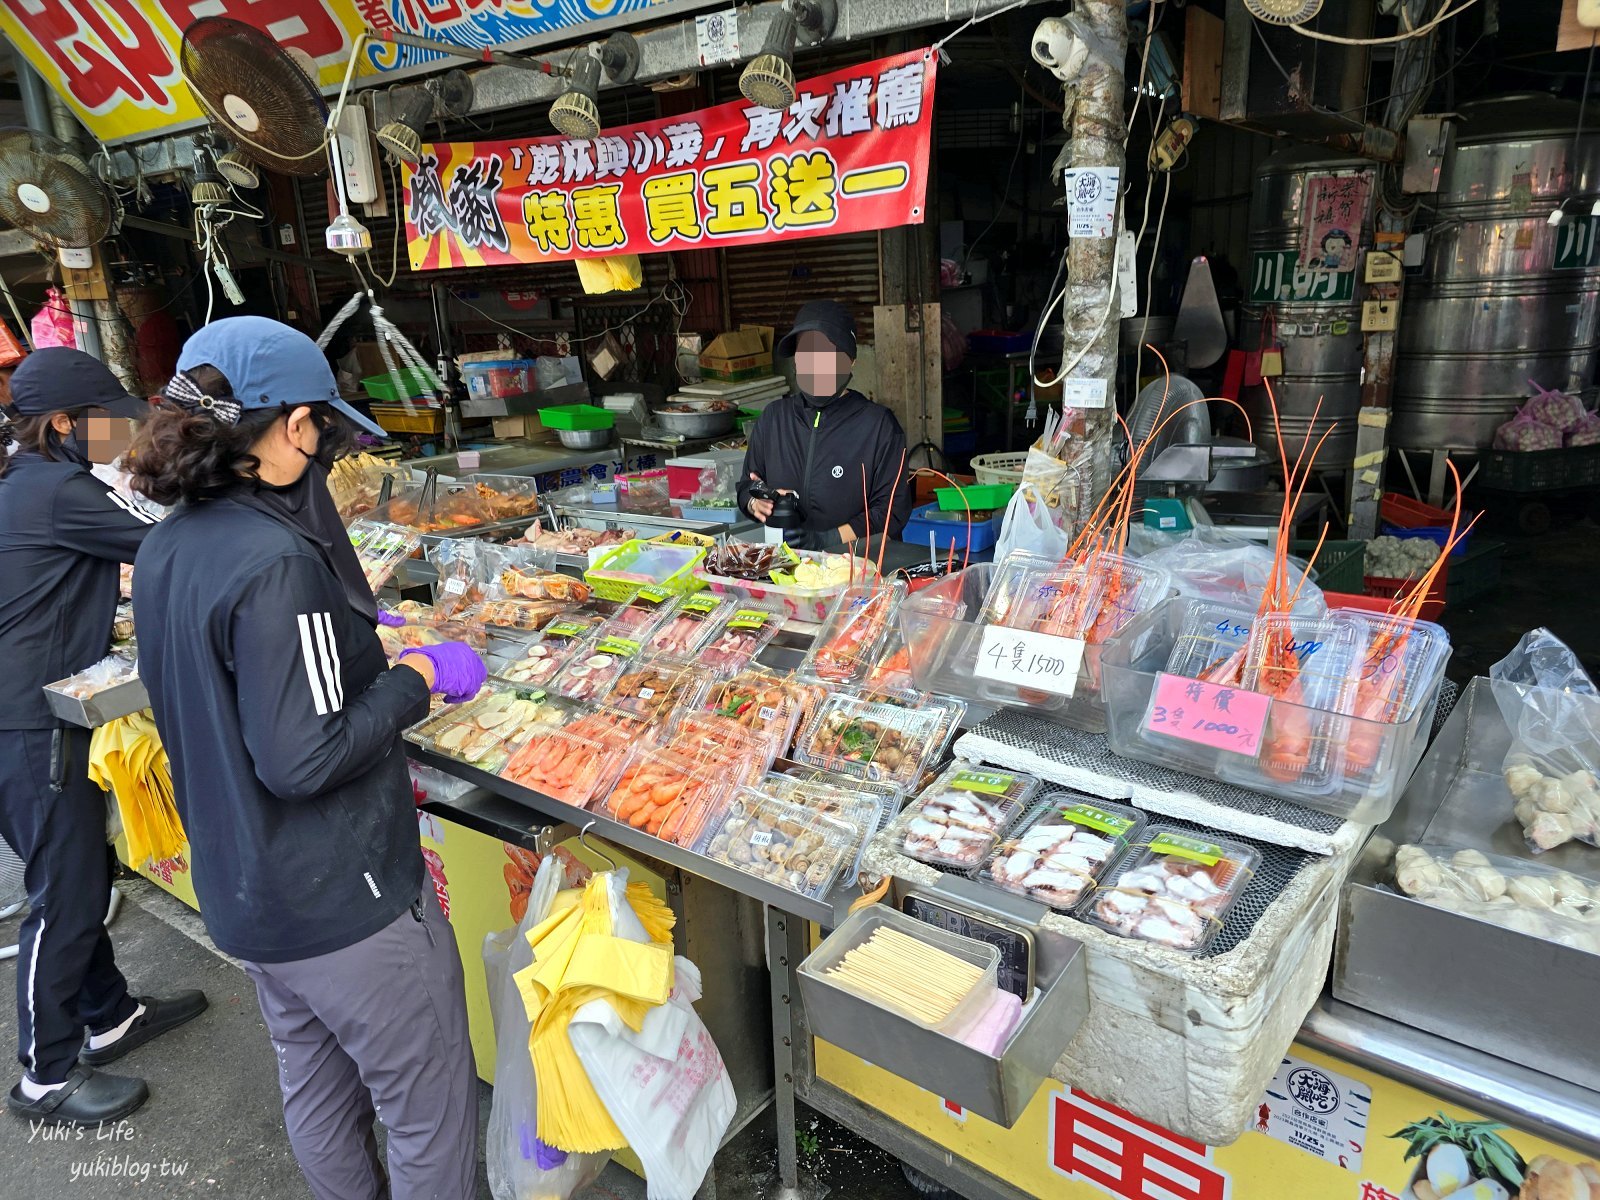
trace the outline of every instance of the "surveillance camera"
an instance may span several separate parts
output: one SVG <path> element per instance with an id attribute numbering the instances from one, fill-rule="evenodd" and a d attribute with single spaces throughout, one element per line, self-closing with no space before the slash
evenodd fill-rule
<path id="1" fill-rule="evenodd" d="M 1032 55 L 1036 62 L 1047 69 L 1061 82 L 1070 83 L 1076 79 L 1088 57 L 1089 49 L 1085 42 L 1079 38 L 1065 19 L 1051 17 L 1041 20 L 1032 37 Z"/>

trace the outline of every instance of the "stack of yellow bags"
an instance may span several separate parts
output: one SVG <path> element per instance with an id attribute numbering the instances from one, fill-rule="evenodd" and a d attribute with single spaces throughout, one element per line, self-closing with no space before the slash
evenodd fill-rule
<path id="1" fill-rule="evenodd" d="M 594 1089 L 568 1035 L 568 1025 L 576 1011 L 590 1001 L 605 1000 L 628 1026 L 638 1032 L 648 1011 L 668 1001 L 674 982 L 671 911 L 641 883 L 627 885 L 626 902 L 651 940 L 644 943 L 616 935 L 611 916 L 606 873 L 594 875 L 583 888 L 559 892 L 549 917 L 527 935 L 535 956 L 533 964 L 515 976 L 532 1027 L 529 1045 L 537 1081 L 537 1127 L 540 1139 L 550 1146 L 576 1154 L 622 1149 L 627 1142 Z"/>
<path id="2" fill-rule="evenodd" d="M 88 773 L 92 781 L 115 796 L 128 844 L 130 861 L 137 867 L 183 857 L 188 842 L 175 808 L 169 762 L 151 714 L 147 710 L 114 720 L 93 731 Z"/>
<path id="3" fill-rule="evenodd" d="M 636 290 L 641 286 L 643 277 L 640 255 L 632 254 L 576 260 L 580 281 L 586 294 L 602 294 L 614 291 L 627 291 Z"/>

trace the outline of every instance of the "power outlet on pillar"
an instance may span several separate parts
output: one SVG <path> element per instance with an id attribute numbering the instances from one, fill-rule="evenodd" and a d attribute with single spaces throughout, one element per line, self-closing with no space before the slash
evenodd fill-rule
<path id="1" fill-rule="evenodd" d="M 1398 317 L 1398 301 L 1368 300 L 1362 303 L 1361 328 L 1363 332 L 1391 332 L 1396 329 Z"/>

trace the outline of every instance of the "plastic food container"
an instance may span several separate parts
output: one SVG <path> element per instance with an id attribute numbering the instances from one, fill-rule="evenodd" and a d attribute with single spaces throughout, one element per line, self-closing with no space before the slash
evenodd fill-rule
<path id="1" fill-rule="evenodd" d="M 795 757 L 799 762 L 838 773 L 894 784 L 908 790 L 916 786 L 927 766 L 939 755 L 948 719 L 946 712 L 909 709 L 844 693 L 828 695 L 796 740 Z"/>
<path id="2" fill-rule="evenodd" d="M 1167 826 L 1150 826 L 1146 831 L 1147 843 L 1123 861 L 1111 878 L 1081 903 L 1078 917 L 1121 936 L 1134 937 L 1189 954 L 1201 954 L 1221 930 L 1225 916 L 1246 889 L 1260 859 L 1259 851 L 1228 839 L 1195 836 Z"/>
<path id="3" fill-rule="evenodd" d="M 480 604 L 462 613 L 461 619 L 485 628 L 526 631 L 541 630 L 568 611 L 571 602 L 561 600 L 512 598 L 493 600 Z"/>
<path id="4" fill-rule="evenodd" d="M 850 915 L 829 938 L 800 965 L 799 973 L 830 987 L 836 987 L 927 1029 L 945 1030 L 957 1027 L 998 987 L 999 949 L 992 945 L 942 930 L 881 904 L 874 904 Z M 954 998 L 942 1015 L 930 1022 L 917 1012 L 896 1003 L 895 993 L 891 989 L 863 988 L 838 970 L 849 954 L 884 932 L 906 936 L 977 970 L 976 982 Z M 930 956 L 927 962 L 938 964 L 938 956 Z"/>
<path id="5" fill-rule="evenodd" d="M 518 697 L 510 691 L 494 691 L 464 704 L 446 707 L 413 727 L 408 736 L 424 748 L 467 763 L 492 774 L 498 774 L 513 753 L 540 725 L 555 725 L 565 718 L 564 710 Z"/>
<path id="6" fill-rule="evenodd" d="M 890 821 L 898 810 L 899 793 L 869 783 L 813 771 L 809 777 L 797 776 L 791 772 L 781 775 L 768 775 L 762 783 L 762 790 L 781 799 L 800 805 L 808 810 L 837 818 L 859 829 L 860 833 L 855 855 L 843 873 L 846 882 L 855 882 L 868 841 Z"/>
<path id="7" fill-rule="evenodd" d="M 800 562 L 810 562 L 832 570 L 841 576 L 837 581 L 813 586 L 780 583 L 766 580 L 748 580 L 719 574 L 703 564 L 696 569 L 701 582 L 714 593 L 735 595 L 784 613 L 788 619 L 809 624 L 824 622 L 841 594 L 850 584 L 848 556 L 806 551 L 789 551 Z M 876 569 L 864 560 L 857 560 L 854 565 L 858 583 L 862 576 L 877 578 Z"/>
<path id="8" fill-rule="evenodd" d="M 640 746 L 631 751 L 604 806 L 613 818 L 679 845 L 692 846 L 702 834 L 706 822 L 724 811 L 729 794 L 738 783 L 753 778 L 757 773 L 752 762 L 718 759 L 710 755 L 685 755 L 668 747 Z"/>
<path id="9" fill-rule="evenodd" d="M 721 820 L 706 828 L 699 851 L 714 861 L 725 863 L 777 886 L 809 898 L 819 898 L 827 892 L 841 872 L 854 861 L 863 837 L 859 826 L 767 794 L 752 786 L 737 787 Z"/>
<path id="10" fill-rule="evenodd" d="M 561 802 L 586 809 L 613 781 L 626 748 L 618 745 L 608 745 L 556 728 L 535 731 L 504 767 L 502 777 Z"/>
<path id="11" fill-rule="evenodd" d="M 1060 912 L 1070 911 L 1098 882 L 1143 831 L 1146 816 L 1136 808 L 1069 793 L 1053 793 L 1038 803 L 1024 819 L 1015 832 L 999 845 L 980 870 L 978 877 L 998 888 L 1026 896 Z"/>
<path id="12" fill-rule="evenodd" d="M 778 755 L 785 753 L 793 739 L 794 731 L 812 706 L 820 702 L 813 690 L 787 677 L 759 669 L 747 669 L 729 680 L 710 680 L 699 700 L 700 710 L 732 719 L 749 728 L 779 736 Z"/>
<path id="13" fill-rule="evenodd" d="M 571 700 L 594 701 L 608 694 L 618 679 L 631 668 L 641 649 L 637 642 L 614 636 L 601 636 L 588 643 L 572 657 L 552 681 L 550 690 Z"/>
<path id="14" fill-rule="evenodd" d="M 603 628 L 604 633 L 647 644 L 653 632 L 672 609 L 677 595 L 669 590 L 652 586 L 640 587 L 632 597 L 624 601 L 614 614 L 607 620 Z"/>
<path id="15" fill-rule="evenodd" d="M 1424 733 L 1416 739 L 1415 751 L 1420 758 L 1452 650 L 1448 634 L 1436 624 L 1384 614 L 1350 614 L 1357 617 L 1356 685 L 1350 694 L 1348 714 L 1360 719 L 1347 725 L 1348 732 L 1344 740 L 1343 772 L 1347 785 L 1372 789 L 1400 769 L 1402 781 L 1409 778 L 1416 762 L 1393 761 L 1395 753 L 1404 747 L 1404 739 L 1382 736 L 1383 730 L 1419 724 Z"/>
<path id="16" fill-rule="evenodd" d="M 800 668 L 800 675 L 835 686 L 855 684 L 863 680 L 877 659 L 877 654 L 893 622 L 895 610 L 906 595 L 907 585 L 902 579 L 863 586 L 851 586 L 843 591 L 816 637 Z"/>
<path id="17" fill-rule="evenodd" d="M 913 807 L 902 845 L 907 856 L 954 871 L 972 871 L 986 860 L 1041 786 L 1035 777 L 955 762 L 923 790 Z"/>
<path id="18" fill-rule="evenodd" d="M 719 675 L 732 675 L 748 666 L 778 633 L 783 623 L 783 617 L 779 613 L 749 605 L 724 610 L 714 631 L 693 653 L 701 668 Z"/>
<path id="19" fill-rule="evenodd" d="M 1340 692 L 1345 712 L 1318 709 L 1240 689 L 1243 695 L 1214 686 L 1197 689 L 1202 714 L 1215 724 L 1234 726 L 1225 739 L 1174 737 L 1169 728 L 1177 709 L 1193 724 L 1187 690 L 1195 677 L 1168 666 L 1175 661 L 1200 670 L 1229 656 L 1237 641 L 1231 620 L 1226 631 L 1218 629 L 1223 615 L 1215 603 L 1181 596 L 1134 620 L 1107 649 L 1102 660 L 1110 747 L 1115 753 L 1207 778 L 1222 779 L 1363 824 L 1378 824 L 1388 817 L 1425 748 L 1433 708 L 1422 699 L 1436 693 L 1447 657 L 1439 653 L 1417 664 L 1415 709 L 1385 721 L 1348 713 L 1361 694 L 1360 686 Z M 1315 755 L 1289 759 L 1264 752 L 1265 737 L 1303 736 L 1307 732 L 1337 735 L 1331 785 L 1304 770 Z M 1370 615 L 1352 611 L 1332 615 L 1353 629 Z M 1359 651 L 1349 667 L 1357 677 L 1366 669 Z M 1357 770 L 1345 768 L 1355 750 Z M 1214 711 L 1226 698 L 1228 714 Z"/>
<path id="20" fill-rule="evenodd" d="M 571 718 L 564 727 L 569 733 L 629 752 L 636 747 L 657 744 L 658 730 L 637 715 L 603 706 L 581 706 L 578 714 Z"/>
<path id="21" fill-rule="evenodd" d="M 681 598 L 646 640 L 646 648 L 654 652 L 687 659 L 693 658 L 706 641 L 716 630 L 725 611 L 737 606 L 734 598 L 701 592 Z"/>
<path id="22" fill-rule="evenodd" d="M 524 395 L 536 390 L 533 360 L 508 359 L 467 363 L 460 367 L 462 379 L 467 388 L 469 396 L 474 399 L 500 398 Z"/>
<path id="23" fill-rule="evenodd" d="M 699 589 L 701 585 L 693 570 L 704 556 L 706 548 L 694 545 L 654 543 L 635 539 L 628 541 L 597 561 L 585 574 L 585 579 L 603 599 L 626 601 L 643 586 L 654 586 L 674 594 L 686 594 Z"/>
<path id="24" fill-rule="evenodd" d="M 576 636 L 550 638 L 549 631 L 557 623 L 552 623 L 545 633 L 530 644 L 516 645 L 490 659 L 488 666 L 491 677 L 519 689 L 545 688 L 566 663 L 587 632 L 586 627 L 568 626 L 576 629 Z"/>
<path id="25" fill-rule="evenodd" d="M 637 715 L 653 722 L 666 718 L 681 704 L 693 697 L 700 684 L 700 669 L 697 665 L 663 658 L 635 662 L 618 677 L 606 699 L 607 707 Z"/>
<path id="26" fill-rule="evenodd" d="M 421 543 L 421 535 L 417 531 L 400 526 L 367 520 L 358 520 L 351 523 L 347 531 L 360 563 L 369 588 L 375 593 L 386 584 L 398 565 L 415 554 Z"/>

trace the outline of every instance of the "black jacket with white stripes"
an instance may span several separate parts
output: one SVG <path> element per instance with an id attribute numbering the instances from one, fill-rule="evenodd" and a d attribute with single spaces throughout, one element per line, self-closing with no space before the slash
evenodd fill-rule
<path id="1" fill-rule="evenodd" d="M 190 841 L 193 881 L 208 930 L 219 949 L 251 962 L 283 962 L 317 956 L 354 944 L 384 927 L 419 898 L 425 872 L 401 731 L 427 714 L 429 690 L 417 671 L 389 669 L 372 623 L 353 609 L 339 580 L 319 550 L 304 534 L 258 509 L 223 498 L 177 507 L 145 543 L 136 565 L 135 610 L 142 671 L 171 764 L 177 805 Z"/>
<path id="2" fill-rule="evenodd" d="M 19 449 L 0 478 L 0 662 L 3 666 L 4 698 L 0 705 L 0 730 L 52 729 L 60 724 L 49 709 L 42 688 L 92 665 L 108 653 L 119 594 L 119 563 L 132 562 L 141 542 L 158 519 L 108 489 L 87 467 Z"/>

